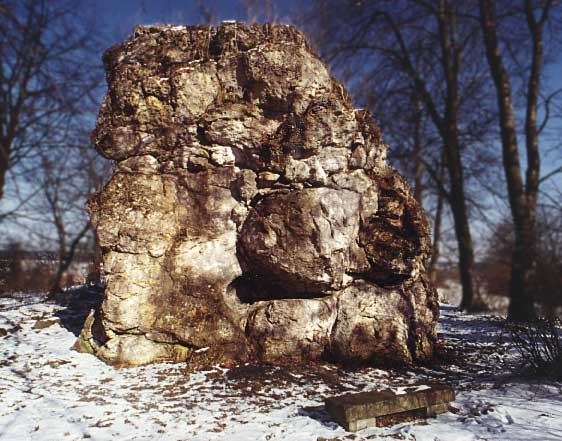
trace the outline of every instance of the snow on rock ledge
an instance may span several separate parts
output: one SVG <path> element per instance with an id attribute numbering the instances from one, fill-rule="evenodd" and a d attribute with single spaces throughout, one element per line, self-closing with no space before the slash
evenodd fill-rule
<path id="1" fill-rule="evenodd" d="M 355 110 L 344 87 L 331 77 L 325 65 L 312 53 L 302 33 L 286 25 L 223 23 L 217 28 L 160 26 L 138 27 L 130 39 L 109 49 L 104 55 L 109 91 L 104 100 L 93 137 L 97 150 L 117 163 L 110 183 L 88 203 L 104 254 L 105 298 L 100 310 L 89 318 L 77 346 L 117 366 L 133 366 L 161 360 L 189 360 L 192 366 L 253 361 L 276 364 L 301 363 L 327 358 L 344 363 L 414 362 L 432 357 L 438 314 L 436 292 L 428 283 L 423 264 L 430 251 L 429 226 L 404 179 L 385 164 L 386 147 L 368 112 Z"/>

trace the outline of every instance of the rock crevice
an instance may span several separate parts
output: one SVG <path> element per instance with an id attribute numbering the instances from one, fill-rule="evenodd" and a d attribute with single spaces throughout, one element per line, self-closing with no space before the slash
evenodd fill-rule
<path id="1" fill-rule="evenodd" d="M 404 179 L 384 162 L 387 148 L 368 112 L 354 109 L 347 92 L 311 50 L 302 34 L 290 26 L 225 23 L 216 28 L 197 26 L 150 26 L 137 28 L 130 39 L 105 51 L 104 59 L 109 89 L 101 108 L 93 140 L 101 154 L 115 161 L 115 173 L 103 190 L 89 201 L 89 210 L 103 250 L 106 288 L 103 306 L 87 321 L 79 346 L 118 366 L 133 366 L 161 360 L 188 360 L 193 364 L 255 362 L 282 364 L 313 361 L 326 358 L 345 363 L 412 362 L 431 358 L 436 337 L 437 297 L 426 278 L 424 263 L 430 252 L 429 226 Z"/>

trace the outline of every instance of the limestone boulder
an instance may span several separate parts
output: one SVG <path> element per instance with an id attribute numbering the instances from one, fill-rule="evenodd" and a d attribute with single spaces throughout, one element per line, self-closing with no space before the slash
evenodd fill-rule
<path id="1" fill-rule="evenodd" d="M 106 290 L 102 306 L 90 317 L 76 347 L 93 352 L 106 362 L 120 366 L 133 366 L 164 360 L 187 361 L 195 366 L 222 363 L 256 362 L 278 364 L 307 363 L 324 359 L 342 363 L 409 363 L 432 358 L 438 314 L 436 292 L 426 281 L 425 262 L 430 252 L 429 226 L 404 179 L 385 163 L 387 147 L 368 112 L 354 109 L 348 93 L 313 52 L 302 34 L 291 26 L 224 23 L 214 29 L 206 26 L 149 26 L 136 28 L 131 38 L 107 50 L 104 56 L 108 87 L 92 138 L 99 152 L 116 163 L 112 179 L 87 205 L 103 251 Z"/>

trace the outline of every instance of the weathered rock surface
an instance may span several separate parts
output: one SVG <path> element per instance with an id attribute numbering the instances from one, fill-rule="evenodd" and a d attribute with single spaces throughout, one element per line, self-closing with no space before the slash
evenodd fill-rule
<path id="1" fill-rule="evenodd" d="M 127 367 L 164 359 L 187 360 L 194 364 L 255 361 L 280 364 L 304 362 L 326 358 L 341 362 L 377 363 L 422 361 L 432 356 L 438 312 L 435 290 L 428 284 L 423 265 L 430 251 L 429 225 L 402 177 L 385 164 L 386 147 L 368 112 L 353 109 L 349 96 L 310 49 L 302 34 L 290 26 L 224 23 L 217 28 L 176 26 L 139 27 L 127 42 L 110 48 L 104 55 L 109 90 L 101 109 L 93 138 L 98 151 L 115 162 L 115 173 L 105 188 L 88 203 L 104 255 L 106 291 L 101 309 L 87 321 L 79 347 L 90 350 L 109 363 Z"/>

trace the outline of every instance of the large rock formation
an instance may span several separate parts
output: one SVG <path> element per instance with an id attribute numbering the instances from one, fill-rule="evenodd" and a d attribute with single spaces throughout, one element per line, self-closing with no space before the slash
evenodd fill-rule
<path id="1" fill-rule="evenodd" d="M 138 27 L 130 40 L 109 49 L 104 56 L 109 90 L 101 109 L 93 139 L 99 152 L 115 161 L 115 173 L 105 188 L 88 203 L 103 252 L 106 288 L 103 306 L 87 320 L 78 345 L 114 365 L 131 366 L 162 360 L 189 360 L 194 364 L 241 362 L 252 361 L 279 364 L 313 361 L 322 358 L 349 363 L 409 362 L 431 358 L 436 335 L 437 301 L 434 289 L 428 284 L 423 263 L 430 251 L 429 225 L 401 175 L 385 164 L 386 147 L 368 112 L 355 110 L 344 87 L 331 77 L 325 65 L 313 54 L 302 34 L 290 26 L 224 23 L 217 28 L 176 26 Z"/>

